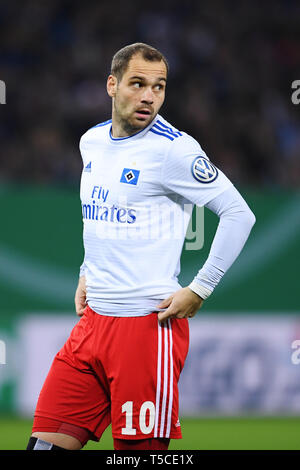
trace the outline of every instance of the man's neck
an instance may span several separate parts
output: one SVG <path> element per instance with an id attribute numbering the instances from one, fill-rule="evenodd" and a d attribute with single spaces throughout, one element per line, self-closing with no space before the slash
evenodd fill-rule
<path id="1" fill-rule="evenodd" d="M 141 129 L 135 129 L 129 126 L 123 125 L 112 117 L 112 126 L 111 131 L 113 139 L 114 138 L 118 138 L 127 137 L 132 135 L 138 132 Z"/>
<path id="2" fill-rule="evenodd" d="M 144 130 L 144 129 L 150 125 L 150 121 L 144 128 L 138 127 L 134 127 L 129 124 L 126 120 L 123 121 L 119 119 L 112 113 L 112 122 L 111 133 L 113 138 L 119 138 L 128 137 L 133 135 Z M 155 118 L 151 121 L 152 122 L 153 122 Z"/>

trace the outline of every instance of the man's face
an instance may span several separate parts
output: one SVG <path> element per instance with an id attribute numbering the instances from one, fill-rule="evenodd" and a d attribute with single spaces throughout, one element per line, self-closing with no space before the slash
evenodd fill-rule
<path id="1" fill-rule="evenodd" d="M 114 76 L 110 75 L 108 79 L 107 87 L 109 95 L 113 98 L 113 120 L 125 134 L 130 135 L 146 127 L 156 116 L 164 101 L 167 76 L 166 64 L 162 61 L 155 61 L 155 62 L 144 60 L 140 53 L 132 57 L 124 74 L 119 82 Z"/>

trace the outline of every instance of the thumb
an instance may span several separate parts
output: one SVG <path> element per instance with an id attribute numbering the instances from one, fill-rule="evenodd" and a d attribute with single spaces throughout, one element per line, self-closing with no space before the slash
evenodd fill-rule
<path id="1" fill-rule="evenodd" d="M 165 311 L 161 312 L 158 313 L 158 317 L 159 321 L 163 323 L 163 322 L 169 318 L 171 314 L 170 315 L 171 309 L 167 308 Z"/>
<path id="2" fill-rule="evenodd" d="M 173 297 L 174 296 L 171 296 L 166 299 L 165 299 L 156 306 L 158 308 L 166 308 L 171 304 Z"/>

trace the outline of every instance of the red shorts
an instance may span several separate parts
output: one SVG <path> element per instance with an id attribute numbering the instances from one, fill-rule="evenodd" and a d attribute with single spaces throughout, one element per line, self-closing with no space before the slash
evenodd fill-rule
<path id="1" fill-rule="evenodd" d="M 106 427 L 111 423 L 113 437 L 120 439 L 141 439 L 157 437 L 174 438 L 182 438 L 178 414 L 179 405 L 178 390 L 178 382 L 188 350 L 189 336 L 188 319 L 170 319 L 163 325 L 159 323 L 156 313 L 140 317 L 116 317 L 99 315 L 87 307 L 82 317 L 74 327 L 67 341 L 55 357 L 38 399 L 33 427 L 33 431 L 51 431 L 42 426 L 43 417 L 83 428 L 88 431 L 91 440 L 99 440 Z"/>

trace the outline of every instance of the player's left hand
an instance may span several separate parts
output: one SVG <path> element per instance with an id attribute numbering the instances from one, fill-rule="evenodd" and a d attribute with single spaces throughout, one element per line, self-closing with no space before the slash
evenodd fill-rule
<path id="1" fill-rule="evenodd" d="M 158 318 L 160 322 L 164 322 L 169 318 L 189 318 L 194 317 L 197 312 L 201 307 L 203 303 L 203 299 L 195 293 L 188 287 L 180 289 L 156 306 L 157 308 L 166 310 L 158 313 Z"/>

